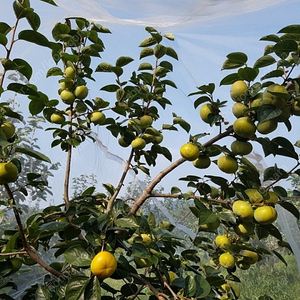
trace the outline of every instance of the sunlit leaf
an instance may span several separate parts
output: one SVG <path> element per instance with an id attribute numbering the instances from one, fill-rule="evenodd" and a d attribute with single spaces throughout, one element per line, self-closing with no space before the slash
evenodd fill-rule
<path id="1" fill-rule="evenodd" d="M 84 267 L 90 265 L 94 255 L 93 253 L 88 251 L 82 247 L 78 246 L 74 246 L 69 248 L 63 253 L 63 255 L 66 261 L 67 262 L 73 265 L 78 266 Z"/>
<path id="2" fill-rule="evenodd" d="M 86 287 L 84 294 L 85 299 L 94 300 L 101 300 L 101 288 L 100 283 L 97 277 L 95 276 L 91 278 L 87 286 Z"/>
<path id="3" fill-rule="evenodd" d="M 75 276 L 68 280 L 67 288 L 66 286 L 65 300 L 79 300 L 83 299 L 83 296 L 85 289 L 89 282 L 90 278 L 85 276 Z"/>
<path id="4" fill-rule="evenodd" d="M 51 293 L 49 287 L 45 285 L 39 285 L 37 289 L 35 295 L 35 299 L 38 300 L 51 300 Z"/>
<path id="5" fill-rule="evenodd" d="M 152 37 L 148 37 L 144 39 L 139 45 L 139 47 L 148 47 L 156 44 L 157 42 L 158 41 L 154 38 Z"/>

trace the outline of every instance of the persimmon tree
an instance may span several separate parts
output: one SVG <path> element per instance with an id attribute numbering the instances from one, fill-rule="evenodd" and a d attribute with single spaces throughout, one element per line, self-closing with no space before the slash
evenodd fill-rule
<path id="1" fill-rule="evenodd" d="M 285 123 L 287 135 L 300 113 L 298 66 L 300 25 L 287 26 L 278 32 L 261 38 L 270 43 L 252 67 L 248 65 L 248 58 L 245 53 L 235 52 L 228 54 L 222 68 L 231 72 L 221 80 L 220 85 L 231 86 L 223 99 L 215 99 L 216 83 L 204 83 L 189 95 L 194 99 L 194 108 L 200 110 L 199 124 L 204 122 L 218 128 L 219 133 L 209 138 L 202 132 L 194 132 L 189 123 L 173 113 L 171 122 L 158 128 L 161 111 L 168 110 L 172 103 L 166 92 L 177 85 L 166 76 L 173 71 L 173 61 L 179 59 L 175 49 L 165 45 L 165 39 L 173 41 L 173 34 L 162 34 L 152 27 L 146 27 L 147 36 L 139 45 L 141 62 L 137 70 L 131 71 L 130 78 L 123 78 L 134 58 L 122 55 L 113 62 L 102 62 L 99 54 L 105 50 L 101 35 L 111 33 L 108 28 L 80 17 L 71 17 L 55 24 L 51 41 L 39 32 L 40 18 L 31 6 L 29 0 L 17 0 L 12 3 L 16 19 L 10 24 L 0 22 L 0 42 L 7 55 L 1 59 L 3 69 L 0 82 L 1 102 L 1 125 L 22 118 L 22 114 L 13 110 L 5 99 L 11 91 L 28 97 L 30 115 L 42 115 L 48 122 L 47 130 L 52 132 L 51 147 L 59 147 L 65 153 L 67 161 L 65 172 L 63 203 L 47 207 L 23 221 L 15 194 L 20 192 L 27 196 L 28 188 L 44 188 L 47 183 L 36 173 L 26 173 L 19 158 L 23 154 L 50 164 L 50 158 L 34 149 L 20 145 L 21 138 L 14 133 L 10 135 L 0 132 L 1 166 L 14 165 L 19 175 L 17 179 L 4 168 L 8 175 L 1 179 L 7 195 L 0 202 L 5 213 L 13 211 L 17 227 L 5 231 L 0 241 L 0 294 L 2 299 L 11 299 L 10 292 L 17 287 L 11 278 L 22 266 L 37 264 L 47 272 L 43 283 L 33 284 L 25 293 L 25 299 L 238 299 L 240 294 L 235 273 L 237 268 L 245 270 L 268 255 L 274 255 L 286 263 L 278 250 L 281 247 L 290 248 L 276 225 L 277 212 L 275 206 L 280 205 L 299 219 L 299 214 L 280 182 L 299 175 L 298 143 L 295 137 L 269 136 L 276 133 L 278 123 Z M 91 133 L 96 126 L 101 126 L 117 139 L 121 147 L 129 147 L 126 165 L 117 186 L 103 182 L 104 191 L 97 191 L 95 186 L 89 187 L 79 195 L 70 196 L 72 160 L 73 150 L 95 136 Z M 181 201 L 192 200 L 191 212 L 198 220 L 196 235 L 186 242 L 172 233 L 174 228 L 166 219 L 157 223 L 154 214 L 143 215 L 141 208 L 150 197 L 173 198 Z M 20 40 L 52 50 L 53 67 L 48 70 L 47 77 L 57 76 L 57 99 L 51 99 L 35 85 L 31 84 L 32 67 L 24 59 L 12 57 L 12 50 Z M 152 178 L 140 196 L 129 202 L 120 195 L 129 170 L 151 174 Z M 169 193 L 156 193 L 159 182 L 182 164 L 194 164 L 195 172 L 179 178 L 187 183 L 186 191 L 174 186 Z M 255 144 L 260 146 L 262 155 L 293 160 L 295 164 L 288 170 L 284 170 L 275 163 L 267 167 L 262 174 L 246 156 Z M 187 135 L 185 144 L 177 150 L 183 156 L 176 161 L 162 139 L 170 130 L 184 130 Z M 108 99 L 88 97 L 90 81 L 100 82 L 107 73 L 115 75 L 113 83 L 103 86 L 100 90 L 108 93 Z M 8 71 L 20 72 L 30 83 L 6 82 Z M 157 174 L 150 173 L 160 155 L 171 163 Z M 271 235 L 277 240 L 277 244 L 269 249 L 257 246 L 256 240 L 263 240 Z M 56 250 L 51 263 L 47 263 L 40 254 L 42 250 L 51 249 Z M 222 115 L 222 110 L 232 107 L 236 119 L 229 123 Z M 220 168 L 220 175 L 209 175 L 209 168 L 213 163 Z M 232 138 L 234 145 L 224 146 L 221 142 L 228 137 Z M 109 261 L 95 262 L 94 257 L 109 257 Z M 111 270 L 97 271 L 97 263 L 101 269 L 109 264 Z M 207 169 L 206 175 L 199 177 L 199 169 Z M 20 23 L 29 25 L 28 29 L 19 29 Z M 56 5 L 53 0 L 43 0 L 51 5 Z M 210 257 L 209 261 L 203 260 L 204 254 Z M 96 256 L 100 251 L 106 251 L 104 255 Z M 90 267 L 93 260 L 93 273 Z M 266 66 L 270 72 L 264 72 Z"/>

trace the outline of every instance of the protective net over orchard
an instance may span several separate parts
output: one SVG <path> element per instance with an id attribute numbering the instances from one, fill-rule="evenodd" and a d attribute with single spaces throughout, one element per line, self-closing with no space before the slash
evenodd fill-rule
<path id="1" fill-rule="evenodd" d="M 0 164 L 1 204 L 0 219 L 2 237 L 0 241 L 0 298 L 9 299 L 170 299 L 240 299 L 238 271 L 249 271 L 274 255 L 284 266 L 286 253 L 294 252 L 300 272 L 299 217 L 299 134 L 296 124 L 300 114 L 299 47 L 300 25 L 273 26 L 279 33 L 265 32 L 261 39 L 249 29 L 244 33 L 223 30 L 222 25 L 232 19 L 232 24 L 241 16 L 266 11 L 289 1 L 150 1 L 119 1 L 41 0 L 34 11 L 29 0 L 17 1 L 8 6 L 12 15 L 3 16 L 0 25 L 1 62 L 3 67 L 1 78 L 0 134 L 1 160 Z"/>

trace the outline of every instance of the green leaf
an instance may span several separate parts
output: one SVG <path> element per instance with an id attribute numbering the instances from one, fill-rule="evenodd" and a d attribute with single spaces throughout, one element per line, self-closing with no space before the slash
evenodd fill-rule
<path id="1" fill-rule="evenodd" d="M 152 70 L 153 68 L 152 64 L 151 64 L 147 62 L 143 63 L 141 63 L 138 68 L 138 70 Z"/>
<path id="2" fill-rule="evenodd" d="M 287 266 L 287 263 L 282 255 L 278 252 L 274 250 L 272 252 Z"/>
<path id="3" fill-rule="evenodd" d="M 156 57 L 158 59 L 164 56 L 167 52 L 167 48 L 164 46 L 160 44 L 159 44 L 155 46 L 154 50 L 154 54 Z"/>
<path id="4" fill-rule="evenodd" d="M 157 44 L 157 40 L 154 38 L 152 37 L 148 37 L 144 39 L 139 45 L 139 47 L 147 47 Z"/>
<path id="5" fill-rule="evenodd" d="M 134 216 L 126 216 L 128 217 L 119 218 L 121 219 L 116 219 L 115 222 L 116 226 L 124 228 L 139 228 L 140 226 Z"/>
<path id="6" fill-rule="evenodd" d="M 106 91 L 109 92 L 116 92 L 120 87 L 118 85 L 110 84 L 112 85 L 107 85 L 101 88 L 100 90 Z"/>
<path id="7" fill-rule="evenodd" d="M 240 78 L 241 79 L 249 82 L 254 80 L 257 76 L 259 74 L 259 70 L 257 69 L 252 68 L 248 67 L 246 67 L 238 70 L 238 74 Z"/>
<path id="8" fill-rule="evenodd" d="M 8 41 L 8 40 L 4 34 L 0 33 L 0 44 L 4 46 L 6 46 Z"/>
<path id="9" fill-rule="evenodd" d="M 10 32 L 12 28 L 6 23 L 2 22 L 0 22 L 0 33 L 4 34 L 5 35 L 6 35 Z"/>
<path id="10" fill-rule="evenodd" d="M 207 280 L 203 277 L 199 275 L 195 275 L 195 276 L 188 275 L 185 279 L 185 287 L 184 285 L 185 295 L 188 297 L 204 298 L 209 294 L 211 289 L 210 285 Z"/>
<path id="11" fill-rule="evenodd" d="M 298 45 L 296 41 L 290 40 L 284 40 L 277 42 L 278 43 L 273 46 L 273 51 L 280 57 L 284 59 L 287 57 L 289 52 L 295 51 L 298 49 Z"/>
<path id="12" fill-rule="evenodd" d="M 50 48 L 51 48 L 51 44 L 50 43 L 46 37 L 40 33 L 33 30 L 24 30 L 19 33 L 18 37 L 20 40 L 24 40 L 28 42 L 34 43 L 38 45 L 43 46 Z"/>
<path id="13" fill-rule="evenodd" d="M 151 26 L 147 26 L 146 28 L 145 26 L 145 30 L 150 33 L 152 32 L 156 33 L 155 32 L 157 33 L 158 32 L 155 28 Z"/>
<path id="14" fill-rule="evenodd" d="M 240 80 L 240 78 L 238 74 L 239 73 L 234 73 L 230 74 L 226 76 L 221 80 L 220 85 L 220 86 L 223 85 L 230 85 L 234 83 L 235 81 Z"/>
<path id="15" fill-rule="evenodd" d="M 33 12 L 33 9 L 29 7 L 25 7 L 27 6 L 24 4 L 23 5 L 17 0 L 13 2 L 13 8 L 15 15 L 18 19 L 24 18 L 25 17 L 32 12 Z"/>
<path id="16" fill-rule="evenodd" d="M 36 115 L 43 111 L 43 110 L 45 107 L 45 106 L 44 102 L 39 100 L 40 99 L 35 99 L 31 101 L 30 100 L 29 106 L 29 110 L 32 115 Z"/>
<path id="17" fill-rule="evenodd" d="M 109 183 L 105 184 L 104 182 L 103 186 L 107 191 L 110 195 L 113 195 L 115 191 L 115 187 L 111 184 Z"/>
<path id="18" fill-rule="evenodd" d="M 173 194 L 177 194 L 181 193 L 181 189 L 177 187 L 176 188 L 175 186 L 171 188 L 171 192 L 172 196 Z"/>
<path id="19" fill-rule="evenodd" d="M 284 74 L 285 73 L 281 70 L 274 70 L 264 75 L 261 79 L 262 80 L 264 80 L 270 78 L 282 77 Z"/>
<path id="20" fill-rule="evenodd" d="M 173 123 L 175 124 L 179 124 L 187 133 L 189 132 L 191 128 L 190 124 L 181 118 L 180 117 L 176 117 L 175 119 L 174 117 Z"/>
<path id="21" fill-rule="evenodd" d="M 295 150 L 293 144 L 287 139 L 283 137 L 277 137 L 272 140 L 272 143 L 275 143 L 277 146 L 276 154 L 293 158 L 297 160 L 298 160 L 298 155 Z"/>
<path id="22" fill-rule="evenodd" d="M 289 25 L 285 27 L 278 31 L 278 33 L 293 33 L 300 34 L 300 25 L 296 24 L 298 25 Z"/>
<path id="23" fill-rule="evenodd" d="M 161 154 L 165 156 L 165 158 L 166 158 L 170 161 L 172 161 L 172 155 L 168 148 L 164 147 L 161 147 Z"/>
<path id="24" fill-rule="evenodd" d="M 170 62 L 166 61 L 161 61 L 159 65 L 160 66 L 164 68 L 170 70 L 168 71 L 173 71 L 173 66 Z"/>
<path id="25" fill-rule="evenodd" d="M 300 218 L 300 213 L 297 207 L 295 206 L 290 202 L 279 202 L 278 204 L 288 211 L 292 214 L 299 220 Z"/>
<path id="26" fill-rule="evenodd" d="M 30 149 L 26 148 L 19 147 L 15 147 L 15 152 L 21 153 L 35 158 L 39 160 L 44 161 L 50 163 L 51 163 L 51 160 L 45 155 L 35 150 Z"/>
<path id="27" fill-rule="evenodd" d="M 261 57 L 254 63 L 253 69 L 254 68 L 260 68 L 268 66 L 274 64 L 276 62 L 275 58 L 270 55 L 265 55 Z"/>
<path id="28" fill-rule="evenodd" d="M 95 276 L 91 278 L 87 286 L 86 287 L 84 294 L 84 299 L 95 300 L 101 300 L 101 288 L 100 283 L 97 277 Z"/>
<path id="29" fill-rule="evenodd" d="M 273 186 L 273 190 L 279 197 L 283 197 L 283 198 L 287 197 L 287 192 L 283 187 L 279 186 Z"/>
<path id="30" fill-rule="evenodd" d="M 65 296 L 65 300 L 82 300 L 84 292 L 90 280 L 90 278 L 85 276 L 75 276 L 70 279 L 69 280 L 66 289 Z"/>
<path id="31" fill-rule="evenodd" d="M 1 63 L 3 66 L 5 70 L 18 70 L 19 68 L 19 66 L 14 62 L 10 60 L 5 58 L 1 58 Z"/>
<path id="32" fill-rule="evenodd" d="M 210 175 L 206 175 L 205 177 L 210 178 L 211 181 L 216 184 L 220 186 L 222 190 L 226 188 L 227 186 L 227 180 L 225 178 L 217 176 Z"/>
<path id="33" fill-rule="evenodd" d="M 62 76 L 63 74 L 63 70 L 62 72 L 61 68 L 57 67 L 54 67 L 50 68 L 47 72 L 46 77 L 55 76 Z"/>
<path id="34" fill-rule="evenodd" d="M 93 186 L 88 188 L 81 194 L 84 195 L 92 195 L 94 192 L 96 188 Z"/>
<path id="35" fill-rule="evenodd" d="M 280 232 L 277 227 L 276 227 L 272 224 L 268 225 L 262 225 L 261 227 L 267 231 L 268 231 L 270 235 L 274 236 L 276 238 L 281 241 L 282 240 L 282 236 Z"/>
<path id="36" fill-rule="evenodd" d="M 66 261 L 67 262 L 73 265 L 81 267 L 85 267 L 90 265 L 93 258 L 94 258 L 94 254 L 88 251 L 82 247 L 80 246 L 75 246 L 68 248 L 63 254 L 63 255 Z"/>
<path id="37" fill-rule="evenodd" d="M 91 29 L 101 33 L 111 33 L 111 31 L 106 27 L 99 24 L 97 24 L 93 23 L 93 27 Z"/>
<path id="38" fill-rule="evenodd" d="M 213 93 L 215 89 L 215 84 L 213 83 L 209 83 L 208 85 L 204 85 L 197 87 L 199 90 L 209 94 L 213 94 Z"/>
<path id="39" fill-rule="evenodd" d="M 208 96 L 202 96 L 200 97 L 194 101 L 194 108 L 196 108 L 203 103 L 208 102 L 212 101 L 211 100 Z"/>
<path id="40" fill-rule="evenodd" d="M 175 38 L 174 34 L 170 33 L 166 33 L 165 35 L 164 33 L 164 37 L 168 39 L 173 41 Z"/>
<path id="41" fill-rule="evenodd" d="M 248 59 L 247 55 L 241 52 L 233 52 L 229 54 L 228 53 L 227 58 L 223 64 L 222 69 L 232 69 L 240 67 L 246 64 L 246 63 Z"/>
<path id="42" fill-rule="evenodd" d="M 39 94 L 33 89 L 27 85 L 25 85 L 18 83 L 10 83 L 7 87 L 7 89 L 18 93 L 21 94 L 25 95 L 29 95 L 39 97 Z"/>
<path id="43" fill-rule="evenodd" d="M 264 170 L 263 181 L 273 180 L 272 181 L 279 179 L 277 178 L 283 178 L 281 179 L 288 178 L 288 175 L 286 171 L 280 168 L 277 168 L 276 164 L 274 167 L 268 167 L 268 168 Z"/>
<path id="44" fill-rule="evenodd" d="M 52 30 L 52 35 L 54 39 L 55 40 L 57 41 L 61 39 L 62 36 L 68 34 L 70 32 L 70 28 L 67 24 L 63 24 L 59 22 L 60 23 L 56 23 Z"/>
<path id="45" fill-rule="evenodd" d="M 214 214 L 208 209 L 200 209 L 199 216 L 198 214 L 199 220 L 199 225 L 210 223 L 212 223 L 216 221 L 218 217 Z"/>
<path id="46" fill-rule="evenodd" d="M 34 12 L 29 13 L 31 14 L 26 15 L 26 18 L 29 24 L 34 31 L 37 31 L 39 29 L 41 22 L 39 15 Z"/>
<path id="47" fill-rule="evenodd" d="M 112 69 L 113 65 L 109 63 L 105 62 L 101 63 L 100 63 L 97 67 L 95 71 L 96 72 L 112 72 Z"/>
<path id="48" fill-rule="evenodd" d="M 166 50 L 166 55 L 167 55 L 177 60 L 178 60 L 178 56 L 176 52 L 173 48 L 169 47 L 166 47 L 167 51 Z"/>
<path id="49" fill-rule="evenodd" d="M 24 75 L 29 81 L 32 75 L 32 68 L 29 63 L 22 59 L 18 58 L 17 58 L 12 61 L 18 66 L 18 71 L 23 75 Z"/>
<path id="50" fill-rule="evenodd" d="M 246 63 L 248 59 L 247 55 L 245 53 L 239 52 L 233 52 L 231 53 L 230 53 L 226 56 L 229 60 L 238 62 L 242 63 Z"/>
<path id="51" fill-rule="evenodd" d="M 5 209 L 1 209 L 0 212 L 0 224 L 1 224 L 4 218 L 4 215 Z"/>
<path id="52" fill-rule="evenodd" d="M 257 112 L 257 116 L 259 123 L 261 123 L 268 120 L 273 119 L 277 117 L 282 113 L 281 109 L 278 108 L 272 105 L 271 105 L 266 104 L 260 107 Z"/>
<path id="53" fill-rule="evenodd" d="M 267 35 L 262 37 L 261 39 L 260 37 L 260 41 L 269 41 L 276 42 L 280 41 L 280 39 L 277 35 L 271 34 L 272 35 Z"/>
<path id="54" fill-rule="evenodd" d="M 153 49 L 149 47 L 147 47 L 143 49 L 142 50 L 140 53 L 140 59 L 144 58 L 145 57 L 153 55 L 154 53 Z"/>
<path id="55" fill-rule="evenodd" d="M 51 300 L 51 294 L 48 286 L 43 285 L 39 285 L 37 289 L 35 295 L 35 299 L 38 300 Z"/>
<path id="56" fill-rule="evenodd" d="M 39 1 L 45 2 L 52 5 L 57 6 L 57 4 L 52 0 L 41 0 Z"/>
<path id="57" fill-rule="evenodd" d="M 116 66 L 121 67 L 122 67 L 128 64 L 134 60 L 134 59 L 128 56 L 122 56 L 118 58 L 116 62 Z"/>
<path id="58" fill-rule="evenodd" d="M 168 85 L 176 89 L 177 89 L 177 87 L 175 83 L 173 81 L 165 79 L 166 80 L 161 80 L 161 83 L 167 85 Z"/>
<path id="59" fill-rule="evenodd" d="M 81 51 L 82 53 L 82 54 L 95 57 L 100 57 L 100 56 L 99 52 L 103 51 L 103 50 L 102 46 L 95 44 L 94 44 L 87 46 L 83 47 Z"/>

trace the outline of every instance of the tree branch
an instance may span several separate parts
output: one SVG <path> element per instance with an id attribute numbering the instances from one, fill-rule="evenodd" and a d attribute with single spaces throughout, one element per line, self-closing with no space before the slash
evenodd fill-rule
<path id="1" fill-rule="evenodd" d="M 70 176 L 71 168 L 72 150 L 72 145 L 68 145 L 67 160 L 65 173 L 64 190 L 64 200 L 66 209 L 67 211 L 70 205 L 69 196 L 69 188 Z M 69 120 L 71 123 L 72 119 L 73 107 L 71 106 L 69 113 Z M 73 133 L 72 125 L 69 125 L 69 134 L 70 138 L 72 137 Z"/>
<path id="2" fill-rule="evenodd" d="M 148 198 L 151 196 L 151 193 L 157 184 L 168 174 L 179 166 L 186 161 L 184 158 L 179 158 L 178 160 L 174 162 L 165 169 L 162 171 L 151 181 L 142 194 L 135 202 L 131 208 L 130 214 L 135 214 L 138 210 L 143 204 L 146 200 Z M 222 133 L 219 134 L 205 143 L 204 142 L 203 147 L 207 147 L 210 146 L 219 140 L 225 137 L 230 135 L 233 131 L 233 127 L 229 127 L 227 130 Z"/>
<path id="3" fill-rule="evenodd" d="M 20 237 L 22 241 L 22 243 L 26 252 L 29 256 L 32 259 L 40 265 L 46 270 L 55 276 L 61 278 L 63 277 L 63 274 L 54 269 L 47 264 L 35 253 L 35 249 L 29 245 L 25 234 L 24 231 L 19 212 L 16 207 L 16 203 L 14 197 L 8 184 L 4 184 L 5 189 L 8 195 L 8 198 L 12 200 L 13 205 L 13 209 L 17 224 Z"/>
<path id="4" fill-rule="evenodd" d="M 158 299 L 168 299 L 170 298 L 166 295 L 162 293 L 161 293 L 150 284 L 149 282 L 138 275 L 133 273 L 128 274 L 135 279 L 136 279 L 141 282 L 149 288 L 154 294 L 157 298 Z"/>

